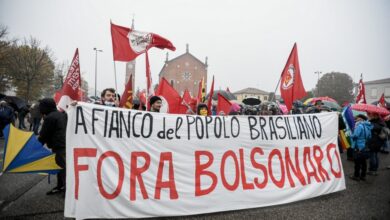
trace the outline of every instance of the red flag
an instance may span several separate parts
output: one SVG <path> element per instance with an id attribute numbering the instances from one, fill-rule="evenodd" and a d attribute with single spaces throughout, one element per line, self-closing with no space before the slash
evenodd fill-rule
<path id="1" fill-rule="evenodd" d="M 296 43 L 295 43 L 283 71 L 281 75 L 281 83 L 280 88 L 281 96 L 285 103 L 288 110 L 291 110 L 292 104 L 294 100 L 300 99 L 306 96 L 306 92 L 303 85 L 301 77 L 298 56 L 297 47 Z"/>
<path id="2" fill-rule="evenodd" d="M 81 96 L 79 92 L 81 85 L 80 69 L 78 48 L 77 48 L 73 58 L 73 59 L 69 68 L 67 76 L 60 91 L 55 95 L 59 98 L 58 99 L 57 105 L 60 109 L 65 110 L 69 104 L 73 101 L 78 100 L 76 101 L 81 101 Z"/>
<path id="3" fill-rule="evenodd" d="M 228 101 L 225 97 L 218 93 L 218 97 L 217 112 L 218 116 L 220 112 L 223 111 L 225 115 L 227 115 L 231 112 L 230 111 L 232 105 L 229 100 Z"/>
<path id="4" fill-rule="evenodd" d="M 384 94 L 383 92 L 377 104 L 377 106 L 387 108 L 387 105 L 385 99 Z"/>
<path id="5" fill-rule="evenodd" d="M 112 38 L 113 56 L 115 61 L 130 61 L 135 59 L 136 57 L 145 52 L 152 47 L 156 47 L 162 49 L 166 48 L 175 51 L 176 49 L 172 43 L 168 40 L 164 38 L 159 35 L 153 33 L 143 32 L 136 31 L 129 28 L 116 25 L 111 22 L 111 32 Z"/>
<path id="6" fill-rule="evenodd" d="M 147 91 L 143 90 L 139 93 L 140 107 L 143 105 L 146 105 L 146 92 Z"/>
<path id="7" fill-rule="evenodd" d="M 208 115 L 211 115 L 212 111 L 211 112 L 212 106 L 212 99 L 214 92 L 214 77 L 213 75 L 213 79 L 209 94 L 208 105 L 207 103 L 208 109 Z"/>
<path id="8" fill-rule="evenodd" d="M 128 108 L 126 109 L 131 109 L 133 105 L 133 96 L 132 79 L 132 75 L 130 75 L 130 77 L 126 85 L 124 92 L 123 91 L 122 97 L 120 101 L 119 107 Z"/>
<path id="9" fill-rule="evenodd" d="M 199 83 L 198 92 L 197 101 L 197 105 L 202 102 L 203 102 L 203 91 L 204 79 L 202 79 Z"/>
<path id="10" fill-rule="evenodd" d="M 359 82 L 359 86 L 358 90 L 359 88 L 358 94 L 356 98 L 356 103 L 361 104 L 366 104 L 365 87 L 364 82 L 363 84 L 362 75 L 361 78 Z"/>
<path id="11" fill-rule="evenodd" d="M 184 98 L 182 98 L 185 103 L 189 105 L 192 100 L 192 98 L 189 91 L 186 89 L 184 92 L 183 97 Z"/>
<path id="12" fill-rule="evenodd" d="M 162 98 L 162 102 L 163 104 L 159 112 L 176 113 L 174 114 L 180 113 L 180 108 L 182 100 L 180 96 L 177 91 L 173 88 L 165 78 L 161 78 L 161 80 L 157 89 L 156 94 L 158 97 Z"/>

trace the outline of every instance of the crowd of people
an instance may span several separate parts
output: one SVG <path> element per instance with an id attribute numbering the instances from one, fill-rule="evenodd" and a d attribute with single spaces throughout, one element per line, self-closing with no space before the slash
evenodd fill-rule
<path id="1" fill-rule="evenodd" d="M 46 193 L 49 195 L 65 192 L 65 174 L 66 160 L 65 151 L 67 115 L 62 111 L 58 111 L 54 99 L 48 98 L 44 98 L 38 102 L 16 111 L 4 101 L 0 101 L 0 137 L 3 136 L 2 131 L 7 124 L 11 123 L 15 124 L 18 119 L 18 128 L 32 131 L 38 136 L 38 140 L 53 151 L 57 165 L 63 168 L 57 175 L 57 186 Z M 389 117 L 385 120 L 377 114 L 370 114 L 366 115 L 360 114 L 355 117 L 355 127 L 351 135 L 352 141 L 352 145 L 347 151 L 347 158 L 355 162 L 355 170 L 351 178 L 357 181 L 364 181 L 367 175 L 378 176 L 379 159 L 378 152 L 388 153 L 389 143 Z M 199 103 L 194 110 L 189 105 L 187 113 L 204 116 L 211 115 L 279 115 L 284 114 L 277 104 L 273 102 L 261 103 L 257 105 L 240 105 L 233 102 L 229 112 L 217 112 L 215 105 L 210 110 L 207 104 Z M 321 100 L 317 100 L 313 105 L 304 105 L 299 101 L 295 101 L 289 114 L 295 114 L 316 113 L 332 111 L 333 109 L 324 106 Z M 95 104 L 115 107 L 119 106 L 120 96 L 116 94 L 115 89 L 108 88 L 103 90 L 100 100 L 94 102 Z M 152 96 L 149 100 L 148 107 L 148 111 L 155 112 L 160 112 L 162 104 L 162 99 L 158 96 Z M 132 108 L 138 110 L 146 110 L 145 104 L 135 100 Z M 345 125 L 340 115 L 339 125 L 339 129 L 344 129 Z M 29 129 L 25 124 L 26 118 L 29 124 Z M 367 160 L 369 160 L 369 165 L 367 173 Z M 76 101 L 71 105 L 77 105 Z M 340 152 L 344 151 L 340 146 Z"/>

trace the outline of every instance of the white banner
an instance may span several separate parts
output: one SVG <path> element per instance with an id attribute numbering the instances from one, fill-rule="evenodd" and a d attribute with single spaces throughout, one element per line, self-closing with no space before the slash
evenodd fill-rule
<path id="1" fill-rule="evenodd" d="M 260 207 L 288 203 L 327 194 L 345 189 L 345 180 L 337 144 L 338 122 L 337 113 L 277 116 L 235 116 L 207 117 L 191 115 L 175 115 L 136 111 L 82 103 L 70 108 L 68 112 L 67 139 L 67 187 L 65 205 L 65 216 L 79 218 L 130 218 L 187 215 Z"/>

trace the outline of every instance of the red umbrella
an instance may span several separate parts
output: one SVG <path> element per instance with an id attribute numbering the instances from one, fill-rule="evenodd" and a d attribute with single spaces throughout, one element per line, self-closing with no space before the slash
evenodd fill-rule
<path id="1" fill-rule="evenodd" d="M 352 107 L 353 110 L 362 111 L 369 113 L 375 113 L 380 115 L 385 116 L 390 114 L 390 111 L 382 107 L 379 107 L 375 105 L 369 104 L 353 104 Z"/>
<path id="2" fill-rule="evenodd" d="M 324 101 L 334 102 L 337 103 L 337 101 L 332 98 L 331 98 L 327 96 L 323 97 L 316 97 L 311 100 L 312 103 L 314 103 L 319 100 Z"/>

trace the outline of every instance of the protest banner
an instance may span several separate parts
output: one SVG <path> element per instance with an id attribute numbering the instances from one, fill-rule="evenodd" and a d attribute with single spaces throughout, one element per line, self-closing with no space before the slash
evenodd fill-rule
<path id="1" fill-rule="evenodd" d="M 337 144 L 338 131 L 337 126 L 338 118 L 335 112 L 316 114 L 272 116 L 206 116 L 163 114 L 108 107 L 83 103 L 68 109 L 67 142 L 67 187 L 65 205 L 65 216 L 79 218 L 132 218 L 185 215 L 251 208 L 283 204 L 310 198 L 346 189 L 345 180 Z"/>

